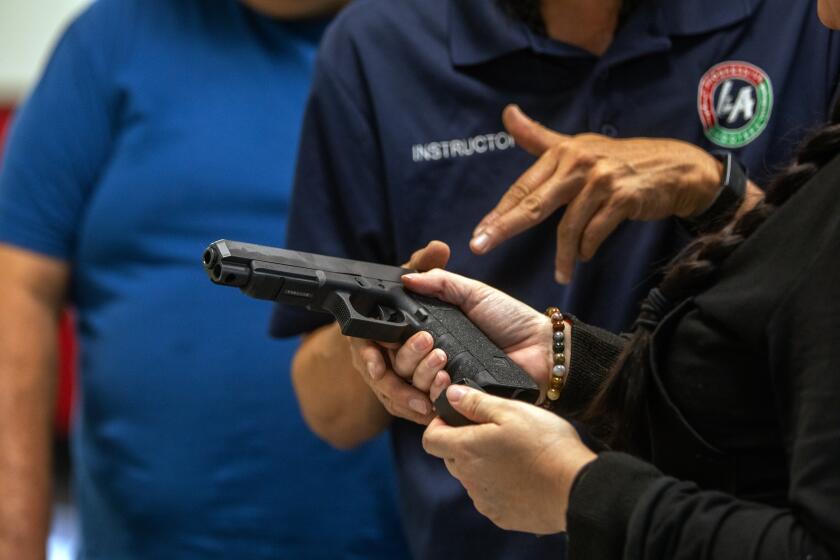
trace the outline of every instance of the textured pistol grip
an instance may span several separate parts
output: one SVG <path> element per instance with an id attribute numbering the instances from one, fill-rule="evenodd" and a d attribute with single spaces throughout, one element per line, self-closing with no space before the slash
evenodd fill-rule
<path id="1" fill-rule="evenodd" d="M 449 374 L 453 383 L 465 384 L 493 395 L 521 400 L 533 403 L 538 400 L 540 391 L 538 387 L 528 374 L 509 359 L 504 352 L 498 347 L 456 307 L 435 299 L 415 296 L 417 301 L 429 312 L 430 317 L 421 327 L 432 334 L 436 347 L 444 351 L 448 357 L 445 369 Z M 438 411 L 443 419 L 452 425 L 463 425 L 463 418 L 452 418 L 452 423 L 445 415 L 450 415 L 439 406 Z M 447 410 L 454 412 L 447 403 Z"/>

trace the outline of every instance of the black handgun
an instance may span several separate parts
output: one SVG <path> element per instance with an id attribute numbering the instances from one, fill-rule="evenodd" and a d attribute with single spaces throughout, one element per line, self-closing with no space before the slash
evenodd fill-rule
<path id="1" fill-rule="evenodd" d="M 416 332 L 427 331 L 433 336 L 435 347 L 443 350 L 449 358 L 445 367 L 453 383 L 463 384 L 499 396 L 535 403 L 541 394 L 539 388 L 526 372 L 521 369 L 455 306 L 436 299 L 409 292 L 404 287 L 400 277 L 414 271 L 397 267 L 319 255 L 226 240 L 213 242 L 204 252 L 202 260 L 210 279 L 217 284 L 236 287 L 251 297 L 304 307 L 312 311 L 329 313 L 334 317 L 344 335 L 384 342 L 403 342 Z M 450 425 L 457 426 L 471 423 L 452 408 L 443 394 L 434 403 L 438 414 Z"/>

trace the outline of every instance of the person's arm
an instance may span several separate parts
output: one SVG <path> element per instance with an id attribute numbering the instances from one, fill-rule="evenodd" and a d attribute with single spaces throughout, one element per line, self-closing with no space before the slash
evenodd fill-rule
<path id="1" fill-rule="evenodd" d="M 349 340 L 340 333 L 337 324 L 333 323 L 306 335 L 294 357 L 292 365 L 292 376 L 293 386 L 305 421 L 314 433 L 334 447 L 341 449 L 350 449 L 376 436 L 388 427 L 392 418 L 360 375 L 365 374 L 356 369 L 354 355 Z"/>
<path id="2" fill-rule="evenodd" d="M 577 419 L 578 415 L 586 410 L 597 394 L 627 343 L 627 338 L 585 323 L 572 316 L 571 336 L 566 348 L 569 358 L 569 370 L 568 377 L 560 398 L 550 409 L 567 418 Z"/>
<path id="3" fill-rule="evenodd" d="M 565 207 L 565 211 L 557 227 L 556 281 L 570 283 L 576 260 L 591 260 L 604 241 L 625 220 L 649 221 L 673 217 L 688 218 L 700 214 L 712 204 L 720 188 L 723 166 L 712 155 L 689 143 L 677 140 L 648 138 L 616 139 L 596 134 L 565 135 L 550 130 L 528 118 L 518 107 L 509 106 L 502 115 L 506 126 L 518 145 L 539 158 L 509 189 L 497 205 L 475 228 L 470 246 L 476 254 L 485 254 L 512 237 L 548 219 L 558 208 Z M 763 196 L 763 191 L 749 181 L 739 213 L 751 209 Z"/>
<path id="4" fill-rule="evenodd" d="M 789 504 L 783 507 L 748 501 L 724 492 L 700 489 L 695 483 L 669 477 L 650 464 L 623 453 L 608 452 L 595 456 L 583 446 L 572 427 L 564 420 L 532 406 L 459 386 L 449 387 L 447 397 L 455 409 L 478 425 L 451 428 L 437 418 L 429 425 L 423 437 L 424 449 L 445 461 L 448 471 L 464 485 L 478 510 L 503 529 L 543 534 L 567 531 L 570 558 L 625 558 L 629 560 L 800 560 L 828 560 L 840 557 L 840 410 L 836 405 L 840 394 L 840 354 L 835 350 L 840 331 L 840 300 L 836 296 L 840 272 L 835 259 L 840 247 L 836 241 L 826 252 L 828 258 L 803 271 L 804 282 L 790 291 L 795 295 L 777 307 L 768 326 L 771 364 L 767 381 L 777 390 L 776 403 L 782 435 L 790 453 Z"/>
<path id="5" fill-rule="evenodd" d="M 95 2 L 73 22 L 57 44 L 44 73 L 28 100 L 16 113 L 0 167 L 0 260 L 4 265 L 0 291 L 0 466 L 0 558 L 20 559 L 43 558 L 50 507 L 50 434 L 57 321 L 68 280 L 68 263 L 72 263 L 79 224 L 86 202 L 110 156 L 120 97 L 108 78 L 127 38 L 119 30 L 128 6 L 120 2 Z"/>
<path id="6" fill-rule="evenodd" d="M 55 381 L 58 325 L 68 279 L 68 266 L 60 261 L 0 244 L 0 262 L 4 263 L 3 273 L 0 277 L 0 497 L 0 557 L 21 560 L 44 559 L 51 508 L 51 451 L 53 432 L 52 424 Z"/>
<path id="7" fill-rule="evenodd" d="M 571 495 L 569 511 L 570 556 L 583 558 L 620 557 L 643 560 L 655 558 L 737 560 L 827 559 L 840 557 L 840 407 L 840 355 L 835 348 L 840 335 L 840 299 L 836 298 L 840 277 L 836 256 L 840 250 L 840 240 L 835 229 L 833 240 L 821 247 L 815 246 L 815 260 L 801 271 L 799 282 L 787 290 L 787 300 L 776 302 L 767 326 L 769 367 L 765 381 L 773 387 L 776 399 L 766 405 L 777 410 L 781 435 L 789 455 L 788 507 L 776 507 L 744 501 L 726 493 L 700 490 L 694 483 L 666 477 L 650 465 L 621 453 L 603 454 L 582 473 Z M 831 213 L 834 207 L 829 201 L 822 212 Z"/>

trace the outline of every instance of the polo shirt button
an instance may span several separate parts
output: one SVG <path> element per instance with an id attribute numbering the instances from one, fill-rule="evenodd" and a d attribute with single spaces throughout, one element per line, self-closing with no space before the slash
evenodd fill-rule
<path id="1" fill-rule="evenodd" d="M 618 129 L 612 124 L 607 123 L 607 124 L 602 125 L 601 129 L 601 133 L 606 136 L 611 137 L 618 137 Z"/>

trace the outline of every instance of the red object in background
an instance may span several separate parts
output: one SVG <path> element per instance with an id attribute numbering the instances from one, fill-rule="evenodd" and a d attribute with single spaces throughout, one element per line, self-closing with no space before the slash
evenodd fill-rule
<path id="1" fill-rule="evenodd" d="M 0 107 L 0 155 L 2 155 L 2 150 L 5 138 L 6 129 L 11 119 L 12 113 L 12 109 L 5 107 Z"/>
<path id="2" fill-rule="evenodd" d="M 71 313 L 65 312 L 61 321 L 59 339 L 59 373 L 57 389 L 56 418 L 56 428 L 58 435 L 64 437 L 68 435 L 74 399 L 75 373 L 77 349 L 72 317 Z M 6 134 L 13 110 L 7 107 L 0 107 L 0 161 L 2 157 L 2 150 Z"/>
<path id="3" fill-rule="evenodd" d="M 56 417 L 56 427 L 60 435 L 65 436 L 69 434 L 70 425 L 74 402 L 76 378 L 77 348 L 72 311 L 66 311 L 62 317 L 59 336 L 59 372 L 57 390 Z"/>

